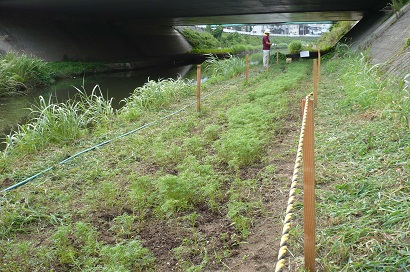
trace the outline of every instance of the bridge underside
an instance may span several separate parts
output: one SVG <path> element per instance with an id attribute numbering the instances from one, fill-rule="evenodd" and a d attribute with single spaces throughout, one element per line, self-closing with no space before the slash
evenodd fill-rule
<path id="1" fill-rule="evenodd" d="M 13 51 L 35 56 L 48 61 L 61 61 L 65 60 L 78 61 L 96 61 L 110 63 L 138 62 L 146 63 L 142 66 L 153 66 L 156 60 L 167 62 L 170 56 L 183 54 L 191 50 L 190 44 L 172 27 L 165 26 L 125 24 L 118 25 L 106 22 L 72 21 L 60 21 L 44 19 L 38 20 L 27 18 L 19 20 L 0 18 L 0 53 Z"/>
<path id="2" fill-rule="evenodd" d="M 157 0 L 153 1 L 141 0 L 23 0 L 6 0 L 0 2 L 0 52 L 13 51 L 25 52 L 50 61 L 57 61 L 65 59 L 111 62 L 121 62 L 138 60 L 149 57 L 163 57 L 182 54 L 190 50 L 190 46 L 172 26 L 208 24 L 230 24 L 235 23 L 264 24 L 290 22 L 332 21 L 347 20 L 357 21 L 368 14 L 374 13 L 386 6 L 387 0 L 347 0 L 343 1 L 325 0 L 205 0 Z"/>

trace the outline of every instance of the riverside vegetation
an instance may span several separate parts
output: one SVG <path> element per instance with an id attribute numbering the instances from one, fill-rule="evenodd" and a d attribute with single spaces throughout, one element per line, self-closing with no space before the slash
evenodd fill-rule
<path id="1" fill-rule="evenodd" d="M 48 85 L 61 78 L 96 73 L 108 72 L 112 69 L 107 65 L 102 63 L 78 62 L 73 61 L 51 62 L 47 62 L 22 53 L 10 52 L 0 56 L 0 98 L 24 95 L 34 90 Z M 235 54 L 253 51 L 260 50 L 261 44 L 260 37 L 241 35 L 235 33 L 216 35 L 218 39 L 214 37 L 211 33 L 207 31 L 198 32 L 186 27 L 180 32 L 195 48 L 189 53 L 214 54 L 218 53 L 229 54 Z M 288 46 L 283 42 L 288 42 L 295 39 L 284 37 L 278 37 L 282 43 L 282 46 Z M 313 43 L 315 39 L 310 38 L 306 38 L 305 42 L 309 41 Z"/>
<path id="2" fill-rule="evenodd" d="M 265 243 L 274 238 L 278 249 L 280 237 L 265 237 L 266 233 L 281 233 L 291 172 L 285 174 L 286 166 L 294 161 L 300 114 L 299 100 L 312 90 L 311 61 L 302 60 L 287 64 L 282 60 L 267 71 L 262 71 L 259 65 L 251 68 L 248 82 L 244 81 L 244 61 L 236 58 L 211 62 L 207 69 L 212 75 L 202 87 L 201 113 L 195 111 L 195 86 L 181 79 L 149 82 L 135 91 L 117 112 L 100 95 L 96 86 L 93 95 L 65 104 L 52 104 L 43 100 L 33 108 L 33 119 L 7 138 L 7 149 L 0 154 L 0 184 L 3 189 L 54 164 L 55 168 L 23 186 L 1 195 L 0 232 L 1 271 L 167 271 L 233 270 L 252 261 L 273 269 L 277 251 L 263 258 L 265 251 L 255 248 L 242 251 L 248 241 L 258 234 Z M 403 78 L 384 78 L 377 68 L 369 65 L 365 55 L 351 52 L 344 46 L 338 46 L 337 50 L 322 58 L 322 73 L 316 112 L 317 266 L 320 271 L 405 271 L 410 265 L 409 237 L 410 233 L 409 171 L 410 139 L 409 133 L 410 91 Z M 294 271 L 303 271 L 303 252 L 302 191 L 299 190 L 294 212 L 287 263 Z M 114 139 L 109 144 L 92 150 L 64 164 L 57 163 L 106 139 Z M 121 139 L 117 136 L 144 125 L 153 124 Z M 267 220 L 271 222 L 263 233 L 256 230 Z M 184 111 L 175 112 L 188 105 Z"/>
<path id="3" fill-rule="evenodd" d="M 184 37 L 193 47 L 192 53 L 203 53 L 214 54 L 221 53 L 236 54 L 261 50 L 261 36 L 241 35 L 237 33 L 222 33 L 222 27 L 213 30 L 207 27 L 205 31 L 200 31 L 190 28 L 184 28 L 179 31 Z M 303 49 L 311 49 L 318 39 L 317 37 L 307 37 L 271 36 L 270 39 L 272 43 L 275 43 L 278 48 L 287 48 L 293 42 L 297 42 L 303 45 Z"/>
<path id="4" fill-rule="evenodd" d="M 21 54 L 10 52 L 0 56 L 0 98 L 26 94 L 27 93 L 38 87 L 49 85 L 57 79 L 77 75 L 81 75 L 85 73 L 106 72 L 110 70 L 108 66 L 100 63 L 70 62 L 46 62 L 40 59 L 29 56 L 25 54 Z"/>

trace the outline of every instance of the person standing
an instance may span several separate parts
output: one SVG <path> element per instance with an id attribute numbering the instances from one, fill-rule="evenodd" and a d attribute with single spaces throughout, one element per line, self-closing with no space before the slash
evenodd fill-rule
<path id="1" fill-rule="evenodd" d="M 269 61 L 270 53 L 271 44 L 272 45 L 269 39 L 270 30 L 268 29 L 267 28 L 264 32 L 264 35 L 262 40 L 263 46 L 263 67 L 266 69 L 268 65 Z"/>

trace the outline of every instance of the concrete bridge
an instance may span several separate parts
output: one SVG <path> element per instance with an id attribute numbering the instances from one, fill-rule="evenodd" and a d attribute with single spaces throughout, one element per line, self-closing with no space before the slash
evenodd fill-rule
<path id="1" fill-rule="evenodd" d="M 174 26 L 205 24 L 230 24 L 235 23 L 264 24 L 291 22 L 298 22 L 352 20 L 361 20 L 370 27 L 372 20 L 361 19 L 380 17 L 382 9 L 386 7 L 388 0 L 347 0 L 341 1 L 325 0 L 166 0 L 4 0 L 0 2 L 0 52 L 15 51 L 23 52 L 50 61 L 73 60 L 112 62 L 129 62 L 146 60 L 147 64 L 158 58 L 167 59 L 187 52 L 192 48 L 176 30 Z"/>

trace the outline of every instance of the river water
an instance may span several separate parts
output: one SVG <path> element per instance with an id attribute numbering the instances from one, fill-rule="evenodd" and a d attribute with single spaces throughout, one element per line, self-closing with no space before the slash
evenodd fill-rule
<path id="1" fill-rule="evenodd" d="M 117 109 L 120 107 L 120 101 L 128 96 L 138 87 L 142 86 L 149 80 L 167 79 L 171 78 L 175 79 L 179 77 L 196 80 L 196 65 L 185 65 L 187 66 L 158 67 L 131 71 L 102 74 L 85 75 L 81 77 L 61 80 L 50 86 L 44 89 L 33 92 L 26 96 L 7 99 L 0 99 L 0 142 L 3 142 L 6 135 L 17 128 L 17 125 L 26 122 L 29 117 L 30 112 L 29 108 L 39 103 L 39 96 L 43 96 L 47 100 L 51 96 L 53 102 L 64 102 L 78 92 L 74 86 L 81 90 L 85 90 L 86 93 L 91 93 L 95 86 L 99 85 L 101 92 L 107 99 L 113 98 L 112 106 Z M 4 144 L 0 144 L 0 150 L 4 149 Z M 202 74 L 202 78 L 206 77 Z"/>

